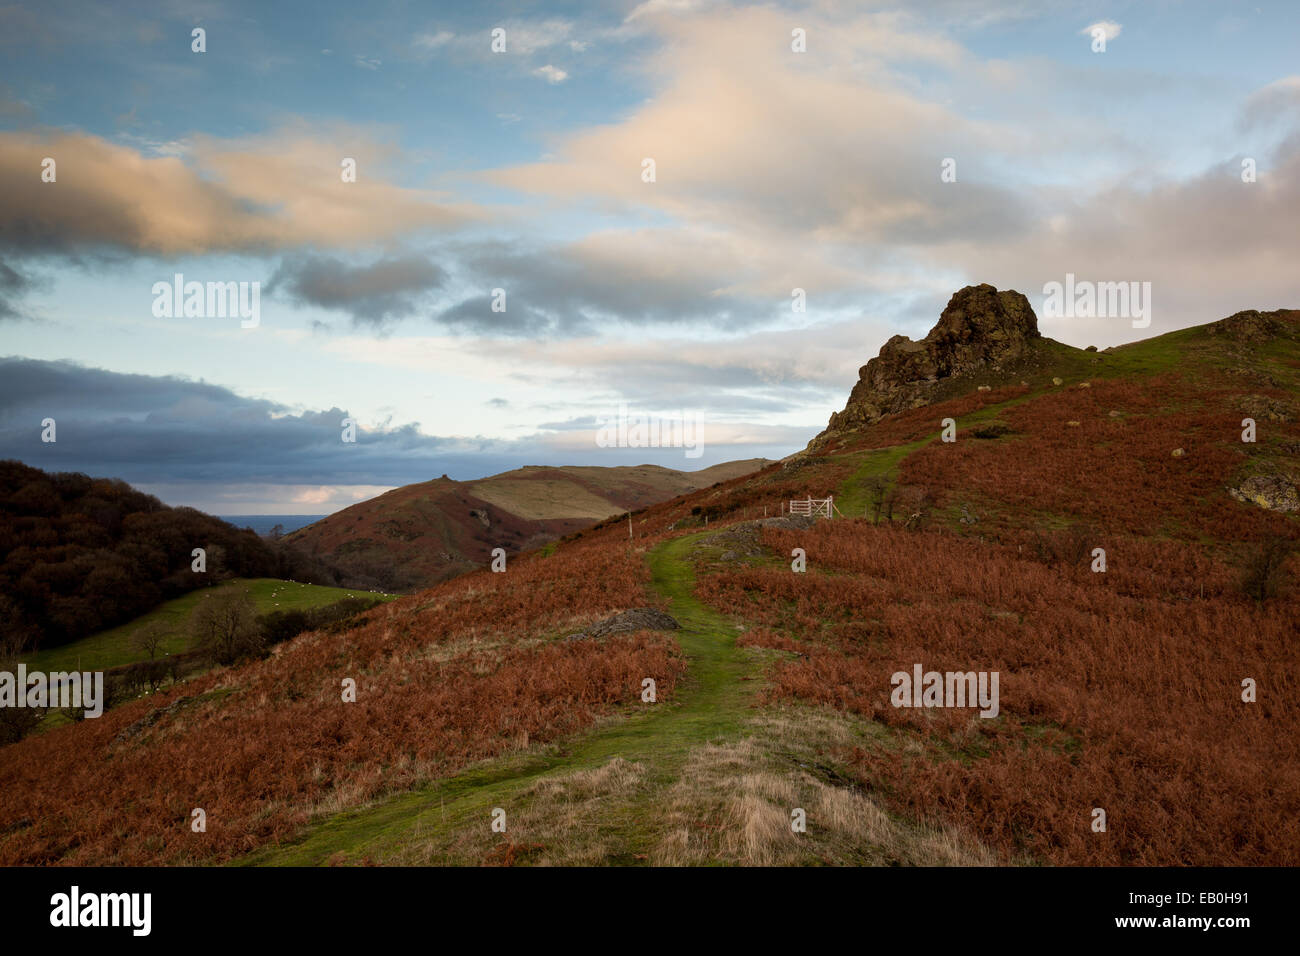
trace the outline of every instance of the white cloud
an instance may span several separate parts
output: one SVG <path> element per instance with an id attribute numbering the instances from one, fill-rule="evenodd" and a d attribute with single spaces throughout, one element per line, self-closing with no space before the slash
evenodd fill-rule
<path id="1" fill-rule="evenodd" d="M 1119 36 L 1122 30 L 1122 25 L 1113 21 L 1107 20 L 1100 20 L 1086 27 L 1079 31 L 1080 35 L 1090 36 L 1094 36 L 1096 31 L 1101 30 L 1106 41 L 1108 42 Z"/>
<path id="2" fill-rule="evenodd" d="M 568 40 L 572 31 L 573 24 L 563 20 L 551 19 L 533 23 L 513 21 L 505 24 L 507 47 L 510 52 L 525 55 L 555 46 Z"/>
<path id="3" fill-rule="evenodd" d="M 437 49 L 449 43 L 455 38 L 455 34 L 448 31 L 440 31 L 432 34 L 427 33 L 417 35 L 412 42 L 414 46 L 423 50 L 432 50 Z"/>
<path id="4" fill-rule="evenodd" d="M 533 75 L 544 78 L 550 84 L 559 84 L 565 81 L 569 77 L 567 72 L 550 64 L 547 64 L 533 71 Z"/>
<path id="5" fill-rule="evenodd" d="M 1239 128 L 1249 129 L 1272 122 L 1276 119 L 1290 113 L 1300 117 L 1300 75 L 1291 75 L 1275 81 L 1252 93 L 1245 102 L 1239 120 Z"/>

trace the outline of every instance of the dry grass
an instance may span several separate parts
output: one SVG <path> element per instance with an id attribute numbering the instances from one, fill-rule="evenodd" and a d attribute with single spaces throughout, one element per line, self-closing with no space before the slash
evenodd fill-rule
<path id="1" fill-rule="evenodd" d="M 706 865 L 720 862 L 739 865 L 994 865 L 997 856 L 953 827 L 936 828 L 903 820 L 887 812 L 877 800 L 838 770 L 839 755 L 864 742 L 850 721 L 830 711 L 807 708 L 788 708 L 753 720 L 752 735 L 738 741 L 706 745 L 692 752 L 683 773 L 667 794 L 664 831 L 649 858 L 656 865 Z M 806 833 L 794 833 L 791 824 L 794 808 L 802 808 L 806 815 Z"/>

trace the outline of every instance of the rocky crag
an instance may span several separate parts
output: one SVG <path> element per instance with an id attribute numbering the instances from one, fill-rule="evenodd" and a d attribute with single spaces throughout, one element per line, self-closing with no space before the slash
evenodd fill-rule
<path id="1" fill-rule="evenodd" d="M 947 385 L 964 383 L 981 374 L 1010 372 L 1032 356 L 1041 338 L 1035 313 L 1024 295 L 1012 290 L 1000 291 L 988 284 L 964 287 L 953 295 L 933 329 L 919 342 L 898 334 L 887 341 L 877 356 L 864 365 L 843 411 L 832 414 L 826 430 L 809 444 L 808 452 L 815 452 L 837 435 L 868 425 L 887 415 L 934 402 L 942 396 Z"/>

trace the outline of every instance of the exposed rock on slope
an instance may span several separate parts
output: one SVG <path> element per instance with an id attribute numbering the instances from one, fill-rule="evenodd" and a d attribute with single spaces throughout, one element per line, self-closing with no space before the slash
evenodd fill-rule
<path id="1" fill-rule="evenodd" d="M 953 295 L 935 327 L 919 342 L 898 334 L 885 343 L 878 356 L 863 366 L 844 410 L 832 415 L 826 431 L 809 445 L 810 452 L 825 444 L 828 436 L 872 423 L 889 414 L 925 405 L 935 400 L 936 385 L 984 371 L 1000 371 L 1028 355 L 1041 337 L 1033 310 L 1025 296 L 1013 290 L 999 291 L 989 284 L 965 287 Z"/>
<path id="2" fill-rule="evenodd" d="M 612 634 L 631 632 L 641 630 L 679 630 L 681 626 L 672 616 L 657 608 L 643 607 L 620 612 L 599 622 L 586 630 L 569 636 L 567 640 L 574 641 L 584 639 L 601 639 Z"/>
<path id="3" fill-rule="evenodd" d="M 1239 501 L 1254 504 L 1262 508 L 1286 513 L 1300 510 L 1300 492 L 1293 477 L 1280 475 L 1259 475 L 1248 478 L 1238 487 L 1229 489 L 1229 493 Z"/>
<path id="4" fill-rule="evenodd" d="M 1287 335 L 1292 332 L 1292 327 L 1281 318 L 1288 314 L 1285 309 L 1272 312 L 1261 312 L 1257 310 L 1245 310 L 1206 326 L 1206 330 L 1209 334 L 1226 336 L 1240 343 L 1266 342 L 1279 335 Z"/>

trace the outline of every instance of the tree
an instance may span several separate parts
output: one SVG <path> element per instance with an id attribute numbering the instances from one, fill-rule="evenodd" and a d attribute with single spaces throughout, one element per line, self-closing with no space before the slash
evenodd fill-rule
<path id="1" fill-rule="evenodd" d="M 260 654 L 264 646 L 263 634 L 257 622 L 256 608 L 246 593 L 232 588 L 224 588 L 202 598 L 191 615 L 190 628 L 194 647 L 212 664 L 229 665 L 243 658 Z"/>
<path id="2" fill-rule="evenodd" d="M 165 640 L 169 635 L 169 631 L 161 621 L 154 620 L 137 629 L 131 636 L 131 645 L 148 657 L 148 661 L 140 668 L 143 678 L 148 684 L 151 692 L 156 691 L 167 675 L 168 668 L 166 663 L 157 659 Z"/>
<path id="3" fill-rule="evenodd" d="M 6 627 L 0 633 L 0 672 L 6 671 L 16 676 L 18 671 L 18 663 L 29 650 L 30 631 L 22 623 L 17 605 L 6 596 L 0 594 L 0 620 L 6 621 Z M 36 727 L 45 716 L 45 710 L 26 707 L 7 707 L 0 707 L 0 746 L 19 741 Z M 16 693 L 26 694 L 26 687 L 15 687 Z"/>
<path id="4" fill-rule="evenodd" d="M 134 648 L 143 653 L 152 661 L 157 657 L 168 634 L 168 630 L 159 620 L 154 620 L 137 629 L 131 636 L 131 643 Z"/>

